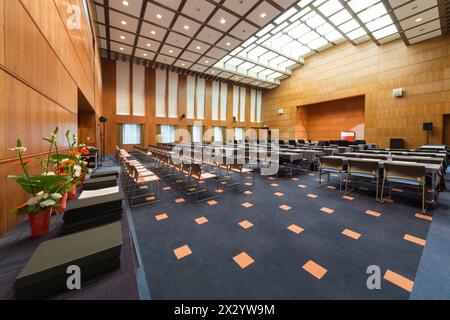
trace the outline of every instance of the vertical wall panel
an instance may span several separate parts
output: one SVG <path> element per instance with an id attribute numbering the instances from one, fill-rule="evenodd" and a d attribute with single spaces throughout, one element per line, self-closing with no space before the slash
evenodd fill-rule
<path id="1" fill-rule="evenodd" d="M 240 114 L 239 121 L 243 122 L 245 121 L 246 107 L 246 87 L 240 87 Z"/>
<path id="2" fill-rule="evenodd" d="M 222 121 L 226 121 L 227 115 L 227 109 L 228 89 L 228 85 L 225 83 L 221 83 L 220 88 L 220 120 Z"/>
<path id="3" fill-rule="evenodd" d="M 133 65 L 133 116 L 145 116 L 145 67 L 134 64 Z"/>
<path id="4" fill-rule="evenodd" d="M 259 123 L 261 122 L 262 104 L 262 92 L 261 90 L 257 90 L 256 110 L 257 111 L 256 116 L 256 122 Z"/>
<path id="5" fill-rule="evenodd" d="M 219 93 L 220 83 L 216 81 L 213 81 L 212 84 L 212 120 L 219 120 Z"/>
<path id="6" fill-rule="evenodd" d="M 171 118 L 177 118 L 178 116 L 178 73 L 173 72 L 169 72 L 168 85 L 168 117 Z"/>
<path id="7" fill-rule="evenodd" d="M 130 65 L 128 62 L 118 61 L 116 63 L 116 115 L 130 115 Z"/>
<path id="8" fill-rule="evenodd" d="M 166 82 L 167 72 L 166 70 L 156 69 L 155 72 L 156 76 L 155 77 L 155 112 L 155 116 L 158 117 L 165 117 L 166 115 Z"/>
<path id="9" fill-rule="evenodd" d="M 256 122 L 256 90 L 252 89 L 251 88 L 250 106 L 250 122 Z"/>
<path id="10" fill-rule="evenodd" d="M 197 106 L 197 119 L 203 120 L 204 118 L 205 95 L 205 80 L 201 78 L 197 78 L 196 96 Z"/>
<path id="11" fill-rule="evenodd" d="M 233 86 L 233 109 L 232 116 L 238 120 L 239 118 L 239 101 L 240 93 L 239 86 Z"/>
<path id="12" fill-rule="evenodd" d="M 189 76 L 187 78 L 187 87 L 186 91 L 187 99 L 187 107 L 186 118 L 189 119 L 194 119 L 195 117 L 194 106 L 195 108 L 195 91 L 196 81 L 195 77 Z"/>

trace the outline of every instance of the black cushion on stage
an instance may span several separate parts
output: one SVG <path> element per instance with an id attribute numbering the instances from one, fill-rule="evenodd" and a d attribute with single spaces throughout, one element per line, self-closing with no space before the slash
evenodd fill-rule
<path id="1" fill-rule="evenodd" d="M 114 176 L 118 177 L 119 173 L 117 170 L 112 170 L 110 171 L 98 172 L 94 172 L 89 175 L 89 179 L 96 179 L 101 177 Z"/>
<path id="2" fill-rule="evenodd" d="M 83 190 L 93 190 L 117 186 L 117 177 L 115 176 L 104 176 L 106 177 L 101 177 L 93 179 L 87 179 L 83 184 Z"/>
<path id="3" fill-rule="evenodd" d="M 116 222 L 111 224 L 66 236 L 42 242 L 36 250 L 24 268 L 16 279 L 14 286 L 17 298 L 41 298 L 66 289 L 66 281 L 69 275 L 66 273 L 68 265 L 78 265 L 81 270 L 82 282 L 104 273 L 116 269 L 120 266 L 120 255 L 122 244 L 122 231 L 120 222 Z"/>
<path id="4" fill-rule="evenodd" d="M 124 197 L 122 192 L 117 192 L 111 194 L 95 197 L 74 200 L 69 202 L 63 217 L 64 222 L 70 222 L 77 221 L 94 216 L 106 214 L 115 212 L 122 209 L 122 202 Z"/>
<path id="5" fill-rule="evenodd" d="M 60 235 L 64 235 L 85 230 L 91 228 L 100 226 L 106 224 L 121 220 L 122 216 L 122 210 L 109 213 L 100 215 L 95 215 L 92 217 L 87 217 L 83 219 L 75 220 L 71 222 L 65 222 L 60 231 Z"/>

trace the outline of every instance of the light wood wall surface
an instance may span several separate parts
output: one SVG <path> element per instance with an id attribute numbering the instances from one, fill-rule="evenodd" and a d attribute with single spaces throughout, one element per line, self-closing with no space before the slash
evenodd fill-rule
<path id="1" fill-rule="evenodd" d="M 106 153 L 113 153 L 117 144 L 116 123 L 139 124 L 145 125 L 144 144 L 147 145 L 156 143 L 157 125 L 173 125 L 179 128 L 187 128 L 192 125 L 200 125 L 204 126 L 204 132 L 214 126 L 222 126 L 228 128 L 241 127 L 246 129 L 251 128 L 260 128 L 262 123 L 250 122 L 250 89 L 247 87 L 245 106 L 245 121 L 239 121 L 233 122 L 233 87 L 228 84 L 227 113 L 226 121 L 212 121 L 212 81 L 206 81 L 205 88 L 204 120 L 186 119 L 180 119 L 180 115 L 186 114 L 187 106 L 186 96 L 187 86 L 187 77 L 184 75 L 179 75 L 178 84 L 178 118 L 158 117 L 155 116 L 155 69 L 149 68 L 145 68 L 145 116 L 120 115 L 116 115 L 116 60 L 102 59 L 103 85 L 103 98 L 104 114 L 108 119 L 105 130 L 106 134 L 105 141 L 106 149 Z M 124 146 L 130 150 L 131 146 Z M 167 108 L 167 98 L 166 100 L 166 110 Z"/>
<path id="2" fill-rule="evenodd" d="M 442 143 L 443 115 L 450 113 L 450 36 L 446 35 L 407 47 L 400 39 L 378 47 L 370 41 L 356 46 L 344 43 L 320 53 L 307 58 L 304 66 L 295 70 L 290 78 L 282 81 L 280 87 L 263 92 L 263 123 L 272 129 L 279 128 L 281 139 L 308 138 L 308 133 L 302 129 L 303 123 L 299 119 L 297 107 L 304 105 L 356 96 L 365 95 L 365 139 L 369 142 L 378 144 L 382 147 L 389 147 L 389 138 L 403 138 L 407 148 L 417 147 L 425 143 L 427 137 L 422 129 L 423 122 L 433 122 L 433 131 L 430 137 L 430 143 Z M 394 98 L 392 92 L 393 88 L 404 88 L 404 98 Z M 284 109 L 284 114 L 280 116 L 276 113 L 279 108 Z"/>
<path id="3" fill-rule="evenodd" d="M 15 146 L 16 139 L 21 138 L 27 147 L 26 157 L 33 160 L 31 167 L 33 174 L 40 171 L 39 160 L 46 155 L 48 144 L 41 138 L 48 137 L 55 127 L 59 125 L 58 143 L 62 149 L 66 146 L 64 133 L 68 129 L 77 134 L 78 95 L 79 91 L 86 97 L 90 106 L 97 115 L 102 113 L 102 98 L 101 69 L 96 46 L 92 44 L 84 14 L 82 0 L 0 0 L 0 177 L 0 237 L 10 230 L 20 220 L 11 213 L 14 208 L 27 200 L 28 196 L 23 192 L 18 184 L 5 177 L 10 174 L 21 174 L 21 167 L 14 165 L 18 161 L 17 154 L 9 149 Z M 79 6 L 81 15 L 81 28 L 75 29 L 68 28 L 66 21 L 70 18 L 69 5 Z"/>

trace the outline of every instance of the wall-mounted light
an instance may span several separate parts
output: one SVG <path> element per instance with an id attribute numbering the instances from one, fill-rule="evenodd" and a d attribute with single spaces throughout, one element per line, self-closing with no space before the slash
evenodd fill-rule
<path id="1" fill-rule="evenodd" d="M 283 115 L 284 111 L 281 107 L 280 109 L 277 110 L 278 115 Z"/>
<path id="2" fill-rule="evenodd" d="M 401 88 L 397 88 L 393 89 L 393 96 L 396 97 L 402 97 L 403 95 L 403 89 Z"/>

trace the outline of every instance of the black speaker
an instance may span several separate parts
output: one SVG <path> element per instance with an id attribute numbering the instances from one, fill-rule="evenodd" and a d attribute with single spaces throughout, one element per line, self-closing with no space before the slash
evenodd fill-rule
<path id="1" fill-rule="evenodd" d="M 236 122 L 236 118 L 237 117 L 233 116 L 233 122 Z"/>
<path id="2" fill-rule="evenodd" d="M 431 122 L 427 122 L 429 123 L 423 123 L 423 130 L 426 131 L 432 131 L 433 125 L 433 123 Z"/>
<path id="3" fill-rule="evenodd" d="M 184 118 L 186 117 L 185 114 L 183 114 L 180 116 L 180 120 L 186 119 Z"/>
<path id="4" fill-rule="evenodd" d="M 104 116 L 100 116 L 99 119 L 100 122 L 102 123 L 107 122 L 107 118 Z"/>

